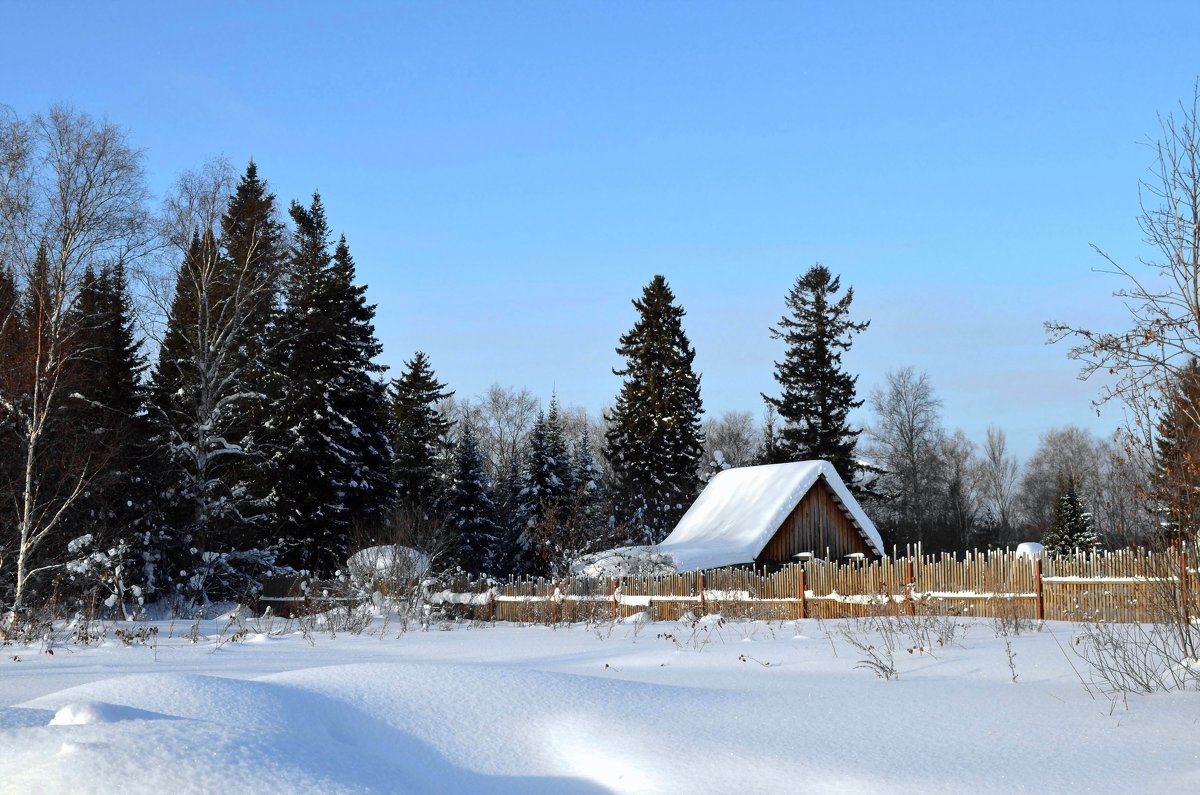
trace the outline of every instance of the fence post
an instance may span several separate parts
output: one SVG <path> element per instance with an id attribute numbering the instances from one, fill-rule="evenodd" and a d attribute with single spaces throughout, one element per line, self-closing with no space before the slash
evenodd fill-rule
<path id="1" fill-rule="evenodd" d="M 699 572 L 698 577 L 700 608 L 701 616 L 706 615 L 705 582 L 705 576 L 703 572 Z"/>
<path id="2" fill-rule="evenodd" d="M 911 558 L 907 561 L 906 574 L 907 584 L 906 582 L 907 611 L 909 615 L 915 615 L 915 604 L 913 594 L 913 588 L 915 580 L 914 575 L 914 566 Z"/>
<path id="3" fill-rule="evenodd" d="M 615 622 L 618 618 L 618 609 L 617 592 L 618 588 L 616 579 L 610 579 L 611 601 L 612 618 Z"/>
<path id="4" fill-rule="evenodd" d="M 806 576 L 806 572 L 802 563 L 799 574 L 800 619 L 807 619 Z"/>
<path id="5" fill-rule="evenodd" d="M 1044 621 L 1044 592 L 1042 568 L 1042 561 L 1040 558 L 1035 561 L 1035 583 L 1036 605 L 1036 617 L 1039 622 Z"/>
<path id="6" fill-rule="evenodd" d="M 489 595 L 490 617 L 491 622 L 495 623 L 497 616 L 497 607 L 496 592 L 495 588 L 489 588 Z"/>

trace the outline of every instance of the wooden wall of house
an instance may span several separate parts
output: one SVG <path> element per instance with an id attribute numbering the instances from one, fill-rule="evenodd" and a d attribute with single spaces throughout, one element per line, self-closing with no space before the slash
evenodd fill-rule
<path id="1" fill-rule="evenodd" d="M 795 561 L 794 555 L 801 552 L 812 552 L 818 557 L 825 557 L 827 548 L 830 559 L 839 559 L 850 553 L 863 553 L 869 558 L 877 557 L 835 500 L 832 490 L 823 478 L 818 480 L 783 523 L 755 561 L 756 565 L 770 568 Z"/>

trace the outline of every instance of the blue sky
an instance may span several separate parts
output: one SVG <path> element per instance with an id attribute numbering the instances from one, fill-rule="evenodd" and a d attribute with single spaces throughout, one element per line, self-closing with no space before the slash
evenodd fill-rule
<path id="1" fill-rule="evenodd" d="M 1116 328 L 1122 316 L 1090 242 L 1129 262 L 1146 253 L 1136 226 L 1138 180 L 1146 176 L 1157 117 L 1190 93 L 1200 68 L 1195 45 L 1200 5 L 1080 3 L 304 3 L 8 4 L 0 101 L 27 115 L 60 100 L 124 126 L 145 153 L 151 185 L 161 193 L 181 171 L 223 154 L 240 169 L 251 156 L 283 202 L 321 190 L 333 227 L 345 233 L 377 310 L 385 363 L 397 368 L 418 349 L 428 352 L 438 374 L 464 397 L 500 381 L 599 412 L 618 391 L 614 345 L 635 320 L 630 302 L 655 273 L 665 274 L 685 309 L 707 410 L 760 409 L 781 349 L 767 334 L 795 277 L 819 260 L 855 289 L 854 315 L 872 322 L 846 360 L 864 394 L 895 366 L 927 371 L 944 404 L 944 421 L 980 441 L 989 423 L 1005 428 L 1016 451 L 1026 456 L 1047 428 L 1078 423 L 1106 435 L 1121 419 L 1112 409 L 1097 419 L 1089 404 L 1097 385 L 1079 382 L 1062 346 L 1045 347 L 1042 323 L 1050 318 Z"/>

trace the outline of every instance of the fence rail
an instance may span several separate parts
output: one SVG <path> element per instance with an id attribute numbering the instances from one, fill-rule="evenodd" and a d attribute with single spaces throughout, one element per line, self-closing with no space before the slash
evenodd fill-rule
<path id="1" fill-rule="evenodd" d="M 1070 621 L 1157 622 L 1200 619 L 1200 578 L 1187 549 L 1157 551 L 1131 549 L 1057 556 L 1019 556 L 1010 551 L 975 552 L 964 555 L 923 555 L 867 561 L 808 560 L 769 573 L 744 569 L 724 569 L 659 576 L 524 578 L 498 583 L 451 578 L 419 594 L 425 602 L 477 620 L 549 622 L 621 618 L 647 611 L 655 619 L 677 619 L 688 614 L 718 613 L 768 619 L 839 618 L 891 611 L 931 610 L 977 617 L 1012 617 Z M 277 582 L 264 590 L 262 604 L 297 610 L 297 589 Z M 322 609 L 341 597 L 335 588 L 326 588 L 303 604 L 310 609 Z M 390 593 L 401 593 L 399 583 L 374 583 Z"/>

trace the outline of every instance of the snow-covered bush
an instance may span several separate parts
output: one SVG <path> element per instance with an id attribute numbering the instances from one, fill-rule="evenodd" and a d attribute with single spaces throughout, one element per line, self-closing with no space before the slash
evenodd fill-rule
<path id="1" fill-rule="evenodd" d="M 69 542 L 67 552 L 70 557 L 65 565 L 66 576 L 78 606 L 88 614 L 103 610 L 128 620 L 134 620 L 142 611 L 146 598 L 142 580 L 143 573 L 133 547 L 123 539 L 118 539 L 113 545 L 106 548 L 97 547 L 93 535 L 87 534 Z"/>
<path id="2" fill-rule="evenodd" d="M 294 576 L 298 573 L 293 568 L 278 564 L 279 551 L 273 548 L 220 551 L 203 551 L 191 549 L 191 569 L 181 569 L 175 585 L 176 608 L 186 610 L 223 601 L 234 601 L 249 603 L 262 589 L 263 580 L 270 578 Z"/>
<path id="3" fill-rule="evenodd" d="M 578 558 L 571 566 L 571 573 L 590 577 L 663 576 L 676 573 L 673 557 L 648 546 L 628 546 L 594 553 Z"/>

